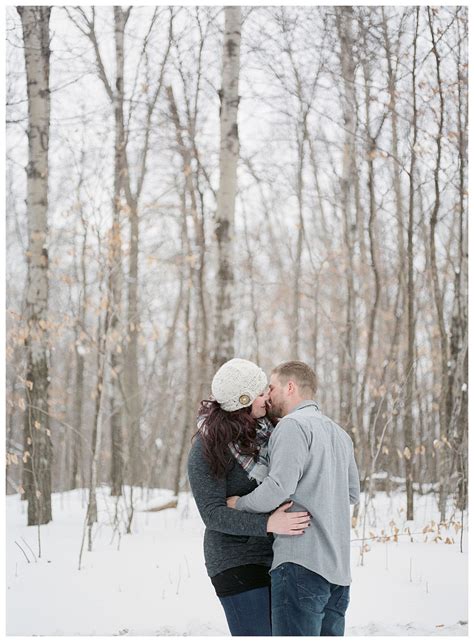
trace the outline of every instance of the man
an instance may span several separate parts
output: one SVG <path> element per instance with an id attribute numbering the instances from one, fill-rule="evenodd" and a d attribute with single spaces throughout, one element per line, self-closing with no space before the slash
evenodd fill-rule
<path id="1" fill-rule="evenodd" d="M 273 414 L 282 418 L 269 439 L 269 474 L 253 492 L 241 498 L 229 497 L 228 506 L 250 512 L 270 512 L 289 499 L 293 502 L 292 510 L 308 510 L 312 517 L 310 527 L 297 537 L 277 535 L 273 545 L 274 557 L 271 569 L 272 613 L 272 634 L 276 636 L 299 636 L 344 635 L 345 613 L 349 603 L 350 571 L 350 505 L 359 501 L 359 477 L 350 436 L 333 421 L 321 413 L 315 401 L 316 379 L 314 371 L 302 361 L 291 361 L 282 364 L 273 370 L 270 381 L 270 401 Z"/>

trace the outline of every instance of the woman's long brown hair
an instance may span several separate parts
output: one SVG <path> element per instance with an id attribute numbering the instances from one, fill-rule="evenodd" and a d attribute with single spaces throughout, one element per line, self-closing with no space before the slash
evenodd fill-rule
<path id="1" fill-rule="evenodd" d="M 241 454 L 257 456 L 259 447 L 255 440 L 257 427 L 257 421 L 251 416 L 251 406 L 231 412 L 224 411 L 215 400 L 202 400 L 198 415 L 199 427 L 193 438 L 199 435 L 203 444 L 204 455 L 212 471 L 217 478 L 223 478 L 235 459 L 227 446 L 231 442 L 235 444 Z"/>

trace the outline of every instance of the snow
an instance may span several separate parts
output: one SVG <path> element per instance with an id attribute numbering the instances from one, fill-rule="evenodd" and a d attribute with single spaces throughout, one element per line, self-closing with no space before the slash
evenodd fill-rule
<path id="1" fill-rule="evenodd" d="M 93 552 L 84 551 L 81 571 L 78 565 L 87 494 L 81 490 L 53 495 L 53 522 L 41 528 L 42 557 L 38 560 L 38 528 L 26 526 L 26 504 L 16 495 L 6 497 L 7 525 L 6 541 L 7 561 L 7 635 L 228 636 L 224 614 L 205 571 L 202 550 L 203 526 L 191 495 L 180 493 L 178 507 L 157 512 L 136 511 L 131 535 L 124 534 L 125 507 L 121 499 L 118 506 L 120 527 L 113 532 L 114 500 L 106 487 L 98 492 L 99 522 L 95 529 Z M 360 560 L 362 529 L 362 509 L 357 528 L 353 530 L 351 600 L 346 619 L 346 636 L 437 636 L 467 636 L 467 532 L 463 536 L 464 553 L 460 552 L 460 512 L 449 514 L 450 523 L 438 528 L 438 514 L 433 493 L 416 498 L 414 523 L 404 520 L 404 494 L 391 495 L 378 492 L 367 513 L 366 532 L 377 538 L 368 541 L 362 566 Z M 141 509 L 169 502 L 174 497 L 169 490 L 146 491 L 136 506 Z M 384 540 L 383 536 L 393 535 L 398 527 L 398 542 Z M 29 559 L 29 563 L 15 541 L 21 546 Z M 455 544 L 445 544 L 446 538 L 453 540 Z M 143 491 L 135 489 L 136 498 Z"/>

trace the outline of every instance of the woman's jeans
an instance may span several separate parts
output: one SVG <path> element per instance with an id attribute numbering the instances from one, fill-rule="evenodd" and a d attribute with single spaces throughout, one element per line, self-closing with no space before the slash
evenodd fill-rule
<path id="1" fill-rule="evenodd" d="M 232 636 L 272 636 L 271 623 L 270 596 L 270 587 L 263 587 L 242 592 L 235 595 L 219 598 L 225 612 L 230 632 Z"/>
<path id="2" fill-rule="evenodd" d="M 274 636 L 344 636 L 345 615 L 349 602 L 349 586 L 341 586 L 330 583 L 320 575 L 309 570 L 302 566 L 291 563 L 283 563 L 271 572 L 272 610 L 272 627 Z"/>

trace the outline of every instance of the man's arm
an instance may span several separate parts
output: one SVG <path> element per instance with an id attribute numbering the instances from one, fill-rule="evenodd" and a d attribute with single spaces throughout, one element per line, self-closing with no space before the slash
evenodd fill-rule
<path id="1" fill-rule="evenodd" d="M 269 474 L 257 488 L 251 493 L 238 499 L 235 508 L 242 511 L 264 513 L 274 510 L 292 496 L 303 473 L 309 450 L 309 445 L 305 433 L 294 419 L 283 419 L 274 430 L 269 441 L 269 449 L 270 461 Z"/>
<path id="2" fill-rule="evenodd" d="M 231 535 L 267 537 L 267 529 L 268 515 L 259 515 L 247 513 L 238 513 L 226 505 L 226 479 L 215 479 L 205 458 L 201 442 L 199 438 L 193 444 L 190 453 L 188 463 L 188 475 L 193 495 L 200 515 L 207 528 Z"/>
<path id="3" fill-rule="evenodd" d="M 358 470 L 357 465 L 355 459 L 353 446 L 352 446 L 350 459 L 349 464 L 349 492 L 350 504 L 356 504 L 359 502 L 360 492 L 360 482 Z"/>

